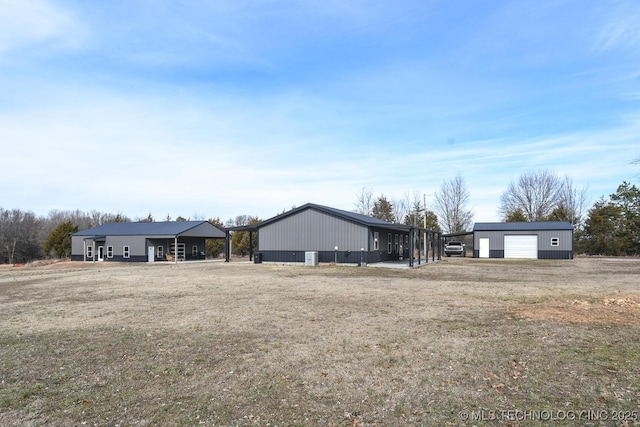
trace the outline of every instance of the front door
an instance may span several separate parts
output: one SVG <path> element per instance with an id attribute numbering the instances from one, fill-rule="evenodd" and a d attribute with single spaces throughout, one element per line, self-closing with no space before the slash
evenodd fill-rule
<path id="1" fill-rule="evenodd" d="M 155 247 L 153 246 L 149 246 L 148 249 L 148 262 L 154 262 L 155 260 Z"/>
<path id="2" fill-rule="evenodd" d="M 104 246 L 98 246 L 97 250 L 98 252 L 98 261 L 103 261 L 104 259 Z"/>
<path id="3" fill-rule="evenodd" d="M 489 238 L 480 238 L 479 241 L 479 258 L 489 258 Z"/>

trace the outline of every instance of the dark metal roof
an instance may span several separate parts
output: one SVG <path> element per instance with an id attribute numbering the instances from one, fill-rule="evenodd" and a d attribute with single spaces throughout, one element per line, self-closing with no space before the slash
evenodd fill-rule
<path id="1" fill-rule="evenodd" d="M 412 229 L 420 229 L 422 228 L 408 225 L 391 223 L 372 217 L 354 212 L 346 211 L 334 208 L 310 203 L 306 204 L 256 224 L 243 226 L 229 227 L 225 230 L 232 231 L 247 231 L 256 232 L 262 227 L 271 223 L 276 222 L 305 210 L 311 209 L 344 219 L 356 223 L 368 226 L 405 231 Z"/>
<path id="2" fill-rule="evenodd" d="M 571 223 L 562 221 L 541 221 L 537 222 L 514 222 L 492 223 L 475 223 L 474 226 L 473 231 L 523 231 L 546 230 L 573 230 L 573 227 Z"/>
<path id="3" fill-rule="evenodd" d="M 311 208 L 340 217 L 371 226 L 377 226 L 389 228 L 390 227 L 409 227 L 404 225 L 391 223 L 383 220 L 354 212 L 346 211 L 330 207 L 312 204 L 309 203 L 302 208 Z"/>
<path id="4" fill-rule="evenodd" d="M 390 223 L 376 218 L 354 212 L 347 211 L 320 205 L 309 203 L 279 215 L 255 225 L 256 229 L 268 224 L 281 220 L 287 217 L 308 209 L 312 209 L 321 212 L 344 219 L 349 221 L 368 226 L 375 226 L 383 228 L 388 228 L 406 230 L 408 231 L 411 227 L 406 225 Z"/>
<path id="5" fill-rule="evenodd" d="M 84 230 L 74 234 L 74 236 L 155 236 L 177 236 L 185 233 L 203 224 L 208 224 L 204 228 L 204 233 L 198 233 L 199 237 L 218 238 L 225 238 L 224 232 L 215 227 L 206 221 L 166 221 L 164 222 L 119 222 L 107 223 L 90 229 Z"/>

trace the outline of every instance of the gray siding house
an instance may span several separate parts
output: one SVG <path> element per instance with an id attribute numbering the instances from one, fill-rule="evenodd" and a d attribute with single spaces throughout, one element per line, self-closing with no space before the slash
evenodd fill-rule
<path id="1" fill-rule="evenodd" d="M 573 259 L 573 226 L 568 222 L 511 222 L 509 223 L 476 223 L 473 230 L 474 238 L 474 258 L 520 258 L 543 259 Z"/>
<path id="2" fill-rule="evenodd" d="M 264 261 L 287 262 L 305 262 L 305 252 L 318 252 L 318 262 L 360 263 L 361 259 L 367 263 L 405 259 L 409 257 L 410 250 L 409 243 L 411 227 L 387 222 L 361 214 L 309 203 L 250 227 L 252 231 L 258 231 L 257 255 Z"/>
<path id="3" fill-rule="evenodd" d="M 203 258 L 206 239 L 225 239 L 225 233 L 206 221 L 169 221 L 165 222 L 119 222 L 104 224 L 97 227 L 81 231 L 72 235 L 72 252 L 71 259 L 79 261 L 107 261 L 150 262 L 167 260 L 167 255 L 176 260 L 191 260 Z"/>

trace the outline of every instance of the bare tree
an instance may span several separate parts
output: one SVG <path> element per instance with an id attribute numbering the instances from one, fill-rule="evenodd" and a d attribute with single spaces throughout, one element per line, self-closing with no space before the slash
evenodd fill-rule
<path id="1" fill-rule="evenodd" d="M 435 194 L 434 209 L 438 216 L 441 226 L 445 233 L 455 233 L 467 231 L 470 228 L 473 217 L 473 213 L 469 210 L 467 206 L 469 198 L 469 193 L 466 187 L 465 179 L 458 175 L 449 181 L 443 181 L 441 187 Z"/>
<path id="2" fill-rule="evenodd" d="M 371 216 L 373 213 L 374 197 L 373 190 L 369 188 L 362 187 L 360 192 L 357 196 L 357 201 L 355 204 L 356 209 L 354 210 L 358 213 L 365 215 Z"/>
<path id="3" fill-rule="evenodd" d="M 406 193 L 403 198 L 396 199 L 392 199 L 391 204 L 393 205 L 394 221 L 392 221 L 399 224 L 403 223 L 406 217 L 410 212 L 411 207 L 410 202 L 409 194 Z"/>
<path id="4" fill-rule="evenodd" d="M 424 222 L 424 217 L 425 207 L 423 204 L 423 198 L 421 193 L 414 190 L 413 192 L 405 194 L 405 202 L 408 207 L 408 212 L 400 222 L 409 225 L 419 226 L 423 226 Z"/>
<path id="5" fill-rule="evenodd" d="M 558 197 L 558 204 L 548 219 L 552 220 L 567 221 L 575 226 L 579 226 L 582 222 L 587 206 L 587 188 L 585 187 L 579 189 L 574 186 L 571 178 L 565 175 L 565 178 L 560 189 Z"/>
<path id="6" fill-rule="evenodd" d="M 25 262 L 33 260 L 42 255 L 42 248 L 39 241 L 39 231 L 41 228 L 41 220 L 33 213 L 29 211 L 22 211 L 18 209 L 6 210 L 0 208 L 0 262 L 12 264 L 16 262 Z"/>
<path id="7" fill-rule="evenodd" d="M 515 211 L 520 210 L 528 221 L 537 221 L 547 219 L 559 204 L 563 183 L 557 176 L 548 170 L 525 172 L 516 182 L 512 181 L 505 192 L 501 195 L 501 204 L 499 211 L 504 218 L 508 218 Z"/>

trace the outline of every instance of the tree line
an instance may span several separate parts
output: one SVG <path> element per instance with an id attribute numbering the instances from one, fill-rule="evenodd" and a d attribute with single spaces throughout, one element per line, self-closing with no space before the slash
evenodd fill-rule
<path id="1" fill-rule="evenodd" d="M 504 222 L 567 221 L 575 227 L 575 253 L 591 255 L 640 255 L 640 191 L 637 186 L 625 181 L 608 198 L 602 197 L 588 208 L 587 188 L 576 187 L 569 176 L 561 177 L 549 170 L 526 171 L 508 184 L 501 196 L 498 211 Z M 362 188 L 355 203 L 355 211 L 387 221 L 411 225 L 425 226 L 424 216 L 427 216 L 426 228 L 449 234 L 463 233 L 471 230 L 473 214 L 468 205 L 470 194 L 463 177 L 459 175 L 452 179 L 443 181 L 438 190 L 432 195 L 433 202 L 428 206 L 423 195 L 415 191 L 406 193 L 402 198 L 389 200 L 385 195 L 375 196 L 372 189 Z"/>
<path id="2" fill-rule="evenodd" d="M 68 258 L 71 254 L 71 235 L 79 231 L 99 226 L 106 223 L 139 221 L 140 222 L 152 222 L 156 220 L 152 214 L 139 218 L 132 219 L 121 213 L 112 214 L 94 210 L 87 212 L 78 210 L 66 211 L 53 210 L 46 216 L 38 216 L 32 212 L 18 209 L 5 209 L 0 206 L 0 264 L 9 264 L 24 263 L 47 258 Z M 242 215 L 224 222 L 218 218 L 211 218 L 206 221 L 221 229 L 226 227 L 247 225 L 259 222 L 259 218 L 246 215 Z M 232 237 L 232 245 L 233 253 L 242 256 L 249 252 L 249 237 L 247 232 L 235 232 Z M 217 257 L 223 254 L 225 243 L 222 239 L 207 240 L 206 252 L 208 257 Z M 174 221 L 186 221 L 191 219 L 179 215 Z M 168 216 L 161 221 L 171 221 L 172 217 Z M 192 220 L 206 220 L 195 216 Z M 256 243 L 254 238 L 252 242 L 254 251 Z"/>
<path id="3" fill-rule="evenodd" d="M 640 255 L 640 191 L 637 186 L 625 181 L 608 197 L 602 197 L 588 208 L 587 188 L 577 188 L 569 177 L 561 177 L 548 170 L 525 172 L 517 179 L 509 183 L 501 196 L 498 211 L 504 221 L 569 221 L 575 228 L 575 252 L 593 255 Z M 6 210 L 0 207 L 0 263 L 23 263 L 51 257 L 69 258 L 71 249 L 71 234 L 110 222 L 128 222 L 133 220 L 121 213 L 114 214 L 97 211 L 52 211 L 45 217 L 40 217 L 31 212 L 18 209 Z M 372 189 L 362 188 L 354 203 L 356 212 L 390 222 L 418 226 L 448 234 L 462 233 L 472 229 L 473 213 L 468 205 L 470 194 L 463 177 L 458 175 L 452 179 L 444 180 L 438 190 L 431 194 L 429 206 L 424 194 L 416 191 L 408 192 L 399 198 L 388 198 L 383 194 L 376 197 Z M 249 239 L 249 232 L 237 231 L 231 235 L 232 254 L 243 256 L 256 249 L 257 239 Z M 223 222 L 219 217 L 206 219 L 217 228 L 252 225 L 260 222 L 260 217 L 241 215 Z M 225 242 L 221 240 L 208 240 L 206 251 L 209 258 L 223 254 Z M 156 221 L 152 214 L 134 221 Z M 187 221 L 186 217 L 178 216 L 175 221 Z M 161 220 L 172 220 L 169 215 Z M 206 220 L 200 217 L 193 220 Z"/>

